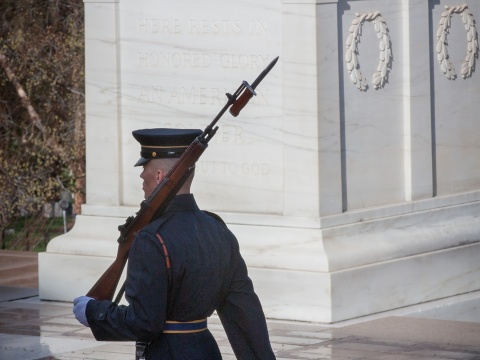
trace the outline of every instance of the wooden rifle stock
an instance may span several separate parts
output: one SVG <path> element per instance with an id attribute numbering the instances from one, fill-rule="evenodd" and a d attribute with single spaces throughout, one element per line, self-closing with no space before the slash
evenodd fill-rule
<path id="1" fill-rule="evenodd" d="M 233 94 L 226 94 L 228 101 L 219 113 L 205 129 L 202 134 L 198 136 L 181 156 L 163 180 L 141 204 L 140 209 L 135 216 L 127 218 L 125 224 L 119 226 L 120 236 L 117 240 L 119 244 L 116 257 L 114 261 L 93 286 L 86 295 L 97 300 L 112 300 L 127 261 L 130 248 L 136 235 L 142 228 L 150 223 L 157 217 L 162 214 L 193 171 L 196 163 L 207 147 L 209 142 L 219 128 L 215 125 L 228 108 L 234 104 L 243 90 L 242 100 L 235 112 L 236 116 L 254 94 L 253 90 L 273 67 L 277 61 L 277 56 L 257 78 L 253 84 L 253 89 L 245 80 Z M 115 302 L 119 301 L 123 292 L 123 288 L 116 297 Z"/>

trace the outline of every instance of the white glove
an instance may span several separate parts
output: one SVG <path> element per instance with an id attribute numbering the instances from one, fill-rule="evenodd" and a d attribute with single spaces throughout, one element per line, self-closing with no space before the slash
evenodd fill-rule
<path id="1" fill-rule="evenodd" d="M 82 324 L 87 327 L 89 327 L 88 320 L 87 322 L 86 315 L 86 308 L 87 304 L 90 300 L 94 300 L 93 298 L 85 296 L 76 297 L 73 301 L 74 306 L 73 311 L 74 314 L 76 319 Z"/>

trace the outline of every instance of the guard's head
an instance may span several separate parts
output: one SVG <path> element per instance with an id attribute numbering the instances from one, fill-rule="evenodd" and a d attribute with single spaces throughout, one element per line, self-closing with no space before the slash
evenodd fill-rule
<path id="1" fill-rule="evenodd" d="M 196 129 L 182 129 L 160 128 L 155 128 L 153 129 L 146 129 L 136 130 L 132 132 L 135 139 L 140 143 L 141 147 L 140 158 L 134 166 L 142 166 L 152 159 L 171 158 L 179 158 L 196 137 L 200 135 L 203 131 Z"/>
<path id="2" fill-rule="evenodd" d="M 161 181 L 163 180 L 177 160 L 194 140 L 203 132 L 201 130 L 191 129 L 179 129 L 157 128 L 155 129 L 145 129 L 133 131 L 134 138 L 140 143 L 141 147 L 140 158 L 134 166 L 143 166 L 144 169 L 140 176 L 143 180 L 143 185 L 144 197 L 147 198 Z M 190 187 L 193 177 L 193 173 L 191 174 L 177 194 L 190 192 Z"/>

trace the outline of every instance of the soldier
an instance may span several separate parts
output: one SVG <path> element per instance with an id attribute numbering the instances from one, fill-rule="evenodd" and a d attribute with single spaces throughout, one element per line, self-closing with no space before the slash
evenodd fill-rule
<path id="1" fill-rule="evenodd" d="M 247 268 L 239 250 L 239 245 L 235 237 L 217 215 L 200 210 L 190 189 L 193 178 L 193 173 L 174 198 L 165 212 L 136 235 L 130 250 L 125 286 L 125 295 L 128 305 L 120 305 L 108 300 L 98 301 L 84 295 L 74 299 L 74 314 L 78 321 L 89 327 L 97 340 L 114 341 L 137 341 L 137 354 L 139 358 L 154 359 L 206 359 L 211 360 L 222 359 L 217 343 L 207 327 L 207 318 L 216 310 L 237 358 L 266 360 L 275 359 L 270 343 L 264 313 L 247 272 Z M 177 159 L 194 139 L 201 134 L 201 130 L 171 129 L 145 129 L 134 131 L 133 135 L 141 146 L 141 157 L 135 165 L 144 167 L 140 176 L 143 180 L 143 190 L 146 198 L 164 178 Z"/>

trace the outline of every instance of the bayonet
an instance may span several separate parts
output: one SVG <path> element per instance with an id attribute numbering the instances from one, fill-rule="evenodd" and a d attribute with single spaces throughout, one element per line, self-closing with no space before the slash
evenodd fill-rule
<path id="1" fill-rule="evenodd" d="M 258 85 L 270 71 L 275 65 L 279 57 L 277 56 L 260 74 L 250 86 L 247 81 L 243 81 L 242 88 L 243 92 L 239 98 L 234 103 L 230 108 L 230 112 L 235 118 L 240 112 L 246 105 L 252 97 L 256 95 L 255 89 Z"/>

